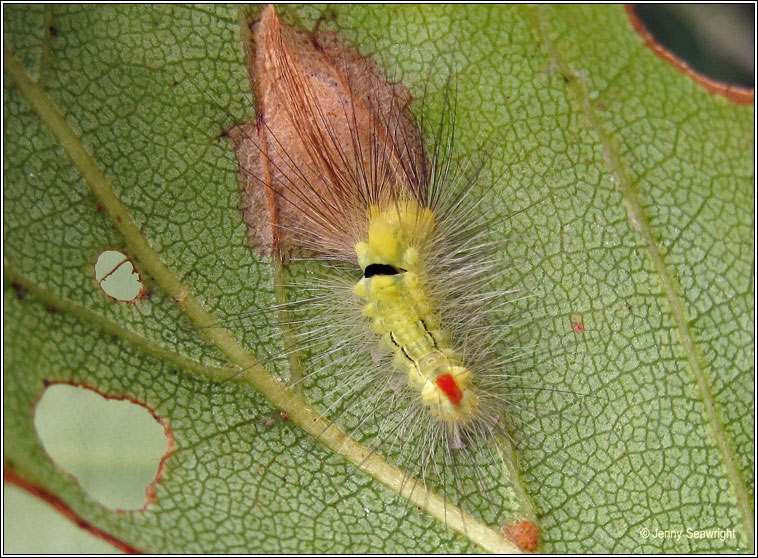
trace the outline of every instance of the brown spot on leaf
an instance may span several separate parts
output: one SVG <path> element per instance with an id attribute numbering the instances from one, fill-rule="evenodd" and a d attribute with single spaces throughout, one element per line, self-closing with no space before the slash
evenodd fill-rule
<path id="1" fill-rule="evenodd" d="M 539 535 L 540 529 L 534 522 L 527 520 L 507 525 L 503 530 L 503 535 L 509 540 L 517 545 L 521 549 L 529 552 L 533 552 L 537 549 L 539 541 Z"/>
<path id="2" fill-rule="evenodd" d="M 571 319 L 572 330 L 576 333 L 584 333 L 585 329 L 582 316 L 580 315 L 572 315 L 570 319 Z"/>
<path id="3" fill-rule="evenodd" d="M 354 258 L 351 239 L 363 223 L 368 204 L 414 187 L 414 181 L 420 182 L 419 169 L 425 169 L 422 138 L 408 108 L 411 97 L 402 85 L 389 83 L 374 63 L 365 58 L 333 32 L 317 30 L 311 33 L 293 28 L 280 20 L 272 6 L 266 6 L 251 27 L 248 57 L 257 113 L 256 120 L 240 125 L 229 131 L 237 153 L 244 193 L 243 210 L 251 244 L 266 253 L 277 253 L 287 256 L 295 246 L 311 251 L 346 253 Z"/>
<path id="4" fill-rule="evenodd" d="M 23 300 L 25 296 L 26 292 L 26 291 L 20 283 L 14 282 L 13 281 L 12 286 L 13 288 L 16 293 L 16 296 L 18 300 Z"/>
<path id="5" fill-rule="evenodd" d="M 732 102 L 739 104 L 754 104 L 754 90 L 752 89 L 715 80 L 697 72 L 684 61 L 662 45 L 653 37 L 635 13 L 633 5 L 628 4 L 624 7 L 634 29 L 642 38 L 647 46 L 657 55 L 702 86 L 711 93 L 723 95 Z"/>

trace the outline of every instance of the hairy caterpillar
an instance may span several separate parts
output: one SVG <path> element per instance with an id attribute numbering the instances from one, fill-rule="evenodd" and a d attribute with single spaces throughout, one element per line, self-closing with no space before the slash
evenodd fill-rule
<path id="1" fill-rule="evenodd" d="M 295 348 L 278 357 L 312 353 L 315 373 L 326 367 L 339 369 L 332 397 L 326 395 L 327 416 L 347 423 L 351 432 L 367 431 L 374 444 L 425 483 L 439 482 L 446 493 L 464 492 L 460 468 L 472 464 L 474 491 L 487 492 L 487 477 L 507 475 L 511 483 L 518 484 L 516 466 L 494 437 L 507 444 L 504 411 L 510 394 L 509 364 L 521 354 L 507 343 L 514 319 L 505 312 L 518 290 L 504 290 L 498 284 L 505 268 L 497 253 L 505 243 L 492 235 L 501 220 L 486 213 L 482 192 L 475 189 L 482 163 L 472 161 L 458 170 L 453 164 L 455 101 L 447 86 L 442 119 L 432 131 L 433 143 L 427 147 L 419 124 L 409 112 L 410 96 L 401 85 L 390 85 L 374 66 L 331 33 L 306 34 L 283 25 L 269 6 L 252 29 L 257 122 L 232 129 L 248 201 L 245 210 L 253 245 L 284 260 L 306 253 L 328 263 L 327 276 L 289 285 L 295 297 L 308 303 L 282 303 L 283 324 L 294 329 Z M 293 383 L 324 391 L 324 385 L 310 385 L 314 371 Z M 523 517 L 534 518 L 532 509 L 524 509 Z"/>
<path id="2" fill-rule="evenodd" d="M 593 109 L 597 108 L 596 116 L 610 126 L 610 134 L 612 137 L 617 129 L 612 120 L 618 115 L 617 108 L 626 106 L 626 100 L 638 97 L 634 93 L 641 90 L 643 98 L 647 88 L 640 89 L 640 81 L 615 82 L 613 91 L 600 91 L 601 98 L 594 98 L 597 83 L 604 83 L 604 77 L 616 74 L 607 71 L 617 60 L 603 56 L 605 51 L 589 51 L 581 49 L 579 54 L 596 54 L 594 57 L 582 57 L 586 65 L 578 65 L 576 58 L 568 56 L 572 41 L 562 42 L 573 35 L 584 40 L 576 44 L 584 44 L 588 36 L 595 42 L 595 31 L 607 32 L 612 45 L 621 37 L 619 52 L 630 46 L 617 22 L 613 25 L 613 18 L 590 18 L 595 24 L 578 24 L 581 21 L 566 12 L 525 9 L 517 15 L 530 21 L 512 22 L 508 17 L 498 17 L 496 10 L 473 12 L 469 18 L 462 8 L 448 12 L 448 19 L 437 25 L 432 36 L 435 38 L 450 36 L 450 40 L 462 45 L 466 51 L 483 53 L 485 62 L 492 59 L 493 54 L 502 53 L 501 59 L 507 64 L 517 58 L 520 51 L 524 64 L 515 64 L 509 67 L 518 69 L 520 85 L 514 87 L 513 71 L 489 72 L 486 62 L 466 69 L 466 74 L 486 77 L 483 80 L 475 77 L 477 88 L 486 93 L 489 91 L 503 92 L 487 98 L 492 102 L 484 107 L 477 106 L 480 119 L 471 125 L 460 126 L 463 134 L 471 134 L 457 144 L 467 151 L 469 145 L 477 145 L 478 141 L 470 142 L 471 137 L 486 137 L 492 128 L 476 125 L 489 116 L 495 120 L 493 127 L 508 130 L 506 147 L 499 151 L 504 154 L 502 160 L 511 164 L 505 188 L 498 187 L 494 196 L 484 194 L 488 202 L 484 212 L 502 211 L 500 208 L 525 206 L 519 200 L 532 200 L 549 195 L 555 202 L 546 205 L 555 211 L 533 212 L 532 218 L 541 221 L 528 230 L 528 222 L 518 216 L 501 228 L 507 230 L 507 234 L 527 232 L 527 238 L 509 244 L 508 254 L 533 256 L 533 266 L 518 264 L 525 271 L 522 275 L 529 283 L 548 287 L 541 301 L 570 300 L 570 310 L 563 313 L 563 326 L 568 326 L 568 316 L 571 315 L 571 324 L 578 337 L 586 325 L 589 332 L 600 326 L 607 334 L 605 337 L 609 341 L 596 347 L 591 361 L 560 362 L 557 366 L 540 366 L 540 372 L 552 369 L 565 370 L 567 373 L 554 384 L 543 381 L 552 377 L 547 372 L 530 381 L 532 385 L 559 385 L 568 389 L 580 390 L 577 385 L 566 381 L 572 372 L 581 371 L 581 376 L 591 383 L 592 390 L 606 389 L 621 403 L 617 414 L 603 421 L 599 441 L 587 435 L 583 424 L 575 428 L 573 436 L 565 434 L 570 430 L 567 424 L 553 425 L 541 422 L 539 432 L 556 442 L 551 446 L 560 448 L 560 457 L 563 463 L 576 463 L 584 450 L 596 458 L 587 470 L 592 472 L 582 479 L 580 475 L 561 475 L 561 470 L 540 467 L 532 448 L 544 448 L 542 441 L 546 438 L 531 438 L 516 430 L 514 438 L 526 450 L 523 452 L 526 476 L 550 534 L 550 520 L 554 525 L 567 526 L 561 531 L 568 536 L 564 540 L 573 541 L 558 545 L 558 535 L 548 534 L 548 548 L 600 548 L 602 546 L 620 548 L 642 548 L 633 528 L 617 538 L 614 535 L 623 532 L 623 525 L 612 524 L 613 531 L 605 537 L 593 537 L 593 516 L 627 518 L 626 525 L 640 525 L 643 518 L 649 517 L 638 507 L 630 512 L 628 504 L 638 495 L 645 494 L 652 477 L 659 481 L 652 489 L 651 503 L 674 513 L 685 508 L 690 510 L 711 510 L 710 502 L 703 502 L 704 507 L 698 505 L 704 478 L 713 478 L 715 484 L 709 486 L 724 487 L 723 478 L 715 473 L 719 464 L 708 458 L 691 460 L 694 464 L 700 463 L 695 475 L 687 477 L 696 490 L 678 491 L 683 477 L 678 473 L 682 470 L 668 467 L 674 459 L 687 461 L 687 448 L 691 438 L 678 445 L 684 452 L 662 452 L 656 437 L 645 437 L 646 425 L 651 423 L 652 432 L 692 432 L 700 440 L 702 432 L 699 432 L 699 422 L 691 411 L 683 416 L 676 413 L 681 400 L 674 398 L 670 406 L 665 401 L 677 379 L 684 385 L 689 376 L 676 359 L 676 343 L 666 332 L 645 338 L 640 333 L 658 333 L 658 314 L 647 310 L 647 302 L 654 302 L 657 289 L 643 289 L 640 293 L 635 287 L 649 285 L 650 274 L 645 273 L 644 248 L 636 250 L 634 226 L 624 233 L 627 223 L 617 184 L 613 184 L 612 168 L 610 173 L 603 164 L 604 144 L 587 137 L 593 135 L 582 125 L 582 112 L 592 116 Z M 335 28 L 346 30 L 350 37 L 356 37 L 355 43 L 366 53 L 377 53 L 384 67 L 393 69 L 392 38 L 377 39 L 371 23 L 366 24 L 366 31 L 351 32 L 350 21 L 355 17 L 350 14 L 337 17 Z M 400 39 L 401 47 L 412 54 L 398 57 L 398 67 L 402 68 L 402 80 L 416 96 L 424 89 L 414 77 L 423 74 L 429 59 L 418 55 L 429 36 L 420 33 L 411 37 L 415 40 L 409 45 Z M 223 150 L 228 148 L 225 138 L 218 141 L 219 126 L 214 125 L 219 117 L 217 110 L 206 116 L 212 119 L 210 127 L 205 116 L 206 105 L 198 105 L 198 111 L 187 111 L 187 117 L 178 124 L 187 130 L 196 121 L 209 140 L 221 144 Z M 180 70 L 191 76 L 207 75 L 213 84 L 220 75 L 228 75 L 223 65 L 220 72 L 216 57 L 207 66 L 196 63 L 197 51 L 185 51 L 191 63 L 180 67 L 170 67 L 178 73 Z M 144 129 L 150 130 L 150 136 L 176 119 L 176 112 L 167 110 L 149 110 L 142 113 L 143 120 L 134 120 L 140 133 Z M 223 308 L 229 313 L 254 307 L 247 300 L 232 295 L 234 291 L 226 288 L 229 284 L 217 280 L 217 275 L 209 275 L 223 292 L 221 300 L 232 302 Z M 226 176 L 226 191 L 231 193 L 227 205 L 218 203 L 217 207 L 225 207 L 238 229 L 237 200 L 239 185 L 233 179 L 231 165 L 225 166 L 230 171 Z M 328 360 L 335 364 L 325 374 L 349 368 L 337 362 L 345 350 L 336 351 L 330 355 L 316 356 L 305 354 L 306 374 L 314 368 L 310 365 Z M 287 279 L 295 277 L 295 281 L 310 282 L 306 271 L 316 270 L 317 273 L 327 267 L 300 263 L 286 268 L 282 275 Z M 171 70 L 161 74 L 167 81 L 155 97 L 167 97 L 172 91 L 182 92 L 187 84 L 186 80 L 172 89 L 171 81 L 181 79 L 181 75 L 171 75 Z M 457 112 L 459 118 L 469 118 L 468 103 L 476 101 L 476 91 L 467 85 L 461 88 L 462 109 Z M 240 419 L 253 426 L 260 417 L 243 414 L 245 409 L 255 407 L 246 401 L 231 414 L 228 423 L 240 422 Z M 209 249 L 205 262 L 208 273 L 217 271 L 220 262 L 230 262 L 229 252 L 221 252 L 219 256 Z M 185 197 L 201 199 L 208 206 L 207 199 L 196 192 L 204 192 L 202 188 L 189 190 L 189 183 L 175 181 L 171 193 L 188 192 Z M 313 376 L 306 376 L 299 385 L 310 383 L 306 392 L 308 399 L 315 402 L 319 409 L 329 409 L 328 393 L 321 398 L 312 398 Z M 676 176 L 675 171 L 655 184 L 660 175 L 651 176 L 652 180 L 645 180 L 640 174 L 641 184 L 650 185 L 655 198 L 660 191 L 659 184 L 669 184 L 669 177 Z M 682 133 L 689 131 L 692 137 L 700 137 L 698 126 L 690 126 L 701 119 L 675 119 L 672 121 L 683 125 Z M 239 235 L 235 238 L 237 256 L 233 261 L 243 269 L 249 264 L 247 259 L 239 256 L 245 252 Z M 120 67 L 137 70 L 142 77 L 144 68 L 139 59 L 146 60 L 156 59 L 139 51 L 134 58 L 135 64 Z M 543 336 L 531 336 L 544 346 L 544 341 L 557 337 L 562 330 L 541 328 Z M 126 142 L 116 141 L 117 157 L 124 162 L 120 168 L 136 166 L 134 158 L 123 158 L 124 150 L 119 149 Z M 197 239 L 199 236 L 188 236 L 186 230 L 171 236 L 165 244 L 184 247 L 180 237 Z M 337 342 L 349 340 L 348 336 L 339 337 L 334 329 L 328 332 L 328 338 L 323 345 L 336 347 Z M 210 236 L 186 249 L 202 254 L 210 243 Z M 626 159 L 639 162 L 644 160 L 664 174 L 672 168 L 657 165 L 657 158 Z M 238 436 L 236 446 L 253 455 L 245 441 L 259 439 L 252 436 Z M 217 386 L 214 389 L 230 394 L 247 392 L 247 385 L 236 391 L 236 386 Z M 601 288 L 606 277 L 620 290 L 615 299 L 608 290 Z M 245 474 L 251 469 L 242 454 L 235 461 L 240 473 Z M 482 27 L 472 27 L 466 23 L 471 18 L 491 23 L 489 33 Z M 213 464 L 215 446 L 204 453 L 187 451 L 184 455 L 201 455 Z M 88 75 L 101 75 L 105 78 L 99 83 L 110 80 L 114 74 L 104 71 L 92 71 L 92 66 L 87 65 Z M 204 175 L 200 181 L 208 190 L 218 182 L 214 175 Z M 617 432 L 622 444 L 609 444 L 602 437 L 604 434 Z M 339 387 L 339 379 L 333 384 L 322 374 L 318 381 L 328 390 Z M 475 450 L 475 444 L 459 451 L 447 451 L 445 454 L 459 457 Z M 201 26 L 207 27 L 206 21 L 193 17 L 195 36 L 204 30 Z M 288 290 L 300 302 L 308 293 L 295 286 Z M 376 516 L 366 517 L 377 525 L 391 522 L 391 511 L 380 520 Z M 212 227 L 199 219 L 189 219 L 193 230 Z M 515 274 L 503 276 L 501 285 L 518 285 L 522 283 L 513 280 Z M 133 124 L 126 118 L 134 112 L 129 103 L 121 110 L 115 109 L 125 116 L 124 121 Z M 303 434 L 295 428 L 271 428 L 268 432 L 282 430 L 285 434 Z M 549 54 L 566 54 L 565 65 L 555 66 L 555 57 Z M 583 91 L 589 94 L 586 106 L 575 106 L 576 99 L 581 99 Z M 210 168 L 216 169 L 220 149 L 212 152 Z M 194 158 L 196 151 L 180 151 L 182 161 Z M 260 289 L 253 287 L 254 282 L 242 282 L 247 292 L 258 293 Z M 701 445 L 696 442 L 690 456 L 703 456 Z M 348 413 L 325 413 L 342 423 Z M 236 490 L 240 500 L 251 500 L 248 490 Z M 651 72 L 649 83 L 660 83 L 660 72 Z M 457 478 L 467 474 L 468 468 L 457 466 L 455 469 Z M 99 47 L 87 50 L 100 52 L 116 52 L 115 48 Z M 397 400 L 400 396 L 390 390 L 384 395 L 387 400 Z M 362 401 L 370 396 L 356 398 L 356 402 L 348 407 L 357 410 Z M 597 73 L 574 72 L 579 67 L 597 69 Z M 206 505 L 202 512 L 206 517 L 214 517 L 214 511 Z M 514 416 L 516 421 L 521 414 L 510 407 L 505 416 Z M 114 111 L 101 111 L 101 122 L 111 122 L 107 115 Z M 641 147 L 648 142 L 630 144 L 619 138 L 620 145 Z M 22 248 L 27 237 L 23 234 L 14 235 Z M 146 309 L 159 300 L 143 301 L 140 310 Z M 112 18 L 105 19 L 100 30 L 112 27 Z M 204 215 L 195 205 L 186 215 Z M 409 442 L 405 453 L 421 454 Z M 632 61 L 644 61 L 644 56 L 635 50 Z M 182 208 L 169 203 L 167 211 L 178 213 Z M 427 15 L 414 12 L 403 19 L 412 21 L 414 14 L 418 19 Z M 536 167 L 533 174 L 523 172 L 525 167 L 531 163 Z M 532 119 L 519 120 L 527 106 Z M 303 461 L 296 463 L 295 470 L 302 471 L 308 467 Z M 363 358 L 370 361 L 370 350 L 366 347 L 361 352 Z M 91 103 L 82 108 L 93 109 L 91 95 L 80 95 Z M 20 184 L 44 184 L 35 177 Z M 675 487 L 672 495 L 661 495 L 665 487 Z M 409 428 L 412 434 L 421 431 L 421 425 L 412 425 Z M 62 67 L 59 76 L 69 76 L 69 66 Z M 282 355 L 286 349 L 273 348 L 269 353 Z M 457 24 L 466 25 L 470 34 L 461 33 Z M 238 531 L 246 533 L 257 532 L 246 525 Z M 227 26 L 236 24 L 235 17 L 226 17 Z M 174 31 L 174 25 L 164 25 L 168 36 Z M 353 264 L 353 282 L 361 275 Z M 687 398 L 687 410 L 699 405 Z M 586 252 L 579 245 L 583 239 L 589 241 Z M 210 307 L 219 308 L 214 299 L 207 297 Z M 535 33 L 535 22 L 540 21 L 542 33 Z M 111 32 L 96 32 L 99 37 L 111 37 Z M 699 103 L 696 105 L 708 112 L 709 103 Z M 369 484 L 369 480 L 357 473 L 354 477 Z M 662 145 L 666 145 L 668 136 L 662 130 Z M 192 267 L 193 277 L 204 268 Z M 257 349 L 263 345 L 255 342 L 246 345 Z M 300 437 L 299 446 L 312 441 Z M 270 536 L 277 532 L 270 528 L 263 536 Z M 588 518 L 588 521 L 571 522 L 573 518 Z M 241 67 L 238 57 L 233 57 L 235 67 Z M 134 185 L 135 191 L 141 191 L 141 181 Z M 340 454 L 328 456 L 339 463 Z M 690 499 L 681 500 L 676 498 L 689 493 Z M 552 128 L 546 116 L 559 116 L 553 119 Z M 512 368 L 516 374 L 522 369 L 518 364 Z M 676 115 L 687 116 L 687 110 L 676 112 Z M 23 128 L 14 136 L 24 138 Z M 720 331 L 713 330 L 715 338 L 721 338 Z M 219 104 L 228 107 L 226 96 Z M 639 128 L 629 130 L 635 138 Z M 24 198 L 35 190 L 29 186 Z M 335 374 L 338 378 L 349 378 L 347 374 Z M 318 443 L 312 443 L 316 450 L 323 449 Z M 565 281 L 555 280 L 558 275 L 565 276 Z M 449 478 L 447 485 L 455 485 L 454 479 Z M 652 108 L 640 99 L 640 106 Z M 675 133 L 670 145 L 677 145 Z M 482 182 L 489 182 L 486 170 Z M 356 498 L 351 501 L 357 505 L 363 502 Z M 697 512 L 686 516 L 691 519 L 697 517 Z M 294 484 L 291 475 L 288 480 L 290 488 Z M 404 28 L 396 24 L 395 28 L 402 33 Z M 101 67 L 107 70 L 110 58 Z M 130 99 L 131 95 L 119 95 L 122 99 Z M 267 486 L 277 479 L 266 479 Z M 87 27 L 91 27 L 92 19 L 86 20 Z M 560 37 L 552 46 L 549 40 Z M 672 132 L 679 130 L 677 126 L 670 126 Z M 155 126 L 149 126 L 153 119 L 158 121 Z M 198 321 L 197 327 L 210 322 Z M 626 74 L 640 77 L 636 71 Z M 343 300 L 349 300 L 349 288 Z M 292 343 L 302 348 L 306 343 Z M 382 418 L 383 413 L 375 413 L 376 418 Z M 471 34 L 481 36 L 481 41 L 474 38 Z M 200 497 L 191 503 L 201 504 Z M 223 319 L 224 312 L 214 314 Z M 450 34 L 444 35 L 444 29 L 449 28 Z M 269 264 L 269 260 L 262 260 L 263 266 Z M 259 331 L 246 325 L 248 331 Z M 627 346 L 617 340 L 628 340 Z M 174 486 L 184 479 L 179 476 Z M 572 283 L 581 287 L 572 290 Z M 424 478 L 433 478 L 433 471 Z M 262 452 L 263 461 L 269 456 Z M 513 41 L 508 40 L 511 35 L 516 35 Z M 224 526 L 234 524 L 230 519 Z M 430 87 L 433 96 L 436 86 Z M 671 184 L 678 191 L 676 181 Z M 152 203 L 153 196 L 145 196 Z M 263 346 L 267 350 L 275 344 Z M 236 33 L 225 33 L 236 38 Z M 95 211 L 95 205 L 91 204 L 90 210 Z M 400 75 L 391 69 L 391 75 Z M 22 256 L 23 249 L 15 251 Z M 67 260 L 61 258 L 64 268 Z M 194 465 L 191 459 L 184 463 Z M 336 490 L 342 496 L 345 490 Z M 296 527 L 304 528 L 301 521 Z M 700 259 L 700 252 L 696 253 L 696 259 Z M 611 478 L 620 482 L 607 482 Z M 371 22 L 365 15 L 363 21 Z M 95 86 L 87 91 L 97 91 Z M 425 60 L 426 66 L 417 61 Z M 513 110 L 501 110 L 504 106 Z M 561 259 L 569 265 L 561 265 Z M 649 329 L 640 326 L 650 324 Z M 547 17 L 554 16 L 551 23 Z M 128 18 L 132 21 L 139 19 L 133 17 Z M 202 83 L 205 89 L 209 82 Z M 642 359 L 628 358 L 631 355 Z M 215 504 L 215 499 L 206 499 Z M 632 471 L 640 474 L 628 475 Z M 292 308 L 294 314 L 299 308 Z M 134 90 L 133 86 L 124 91 Z M 601 39 L 596 44 L 604 44 Z M 125 48 L 125 53 L 133 49 Z M 685 387 L 681 391 L 687 395 Z M 674 415 L 674 420 L 666 420 Z M 171 195 L 166 197 L 173 202 Z M 316 9 L 309 10 L 312 15 Z M 263 407 L 265 413 L 270 409 Z M 173 397 L 167 399 L 173 403 Z"/>

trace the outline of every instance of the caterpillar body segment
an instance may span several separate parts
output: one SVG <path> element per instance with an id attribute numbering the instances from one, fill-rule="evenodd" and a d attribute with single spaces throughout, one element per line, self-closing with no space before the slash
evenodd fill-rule
<path id="1" fill-rule="evenodd" d="M 380 336 L 385 349 L 394 355 L 393 364 L 396 369 L 406 374 L 409 388 L 419 393 L 421 402 L 435 419 L 444 424 L 454 433 L 475 419 L 479 401 L 470 371 L 465 368 L 439 324 L 433 297 L 424 278 L 427 272 L 423 255 L 434 234 L 435 219 L 430 209 L 421 207 L 415 202 L 397 202 L 382 209 L 375 205 L 370 208 L 367 240 L 356 244 L 356 254 L 364 276 L 355 286 L 354 292 L 366 301 L 362 314 L 372 320 L 372 331 Z"/>

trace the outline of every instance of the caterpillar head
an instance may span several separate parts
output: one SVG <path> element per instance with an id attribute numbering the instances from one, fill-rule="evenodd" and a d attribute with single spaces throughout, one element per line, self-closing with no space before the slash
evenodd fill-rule
<path id="1" fill-rule="evenodd" d="M 423 246 L 427 243 L 434 231 L 434 216 L 430 209 L 421 207 L 414 201 L 399 201 L 383 207 L 374 205 L 369 209 L 368 240 L 357 243 L 355 248 L 360 266 L 365 271 L 369 265 L 388 265 L 398 270 L 409 271 L 416 270 L 420 262 L 419 246 Z"/>

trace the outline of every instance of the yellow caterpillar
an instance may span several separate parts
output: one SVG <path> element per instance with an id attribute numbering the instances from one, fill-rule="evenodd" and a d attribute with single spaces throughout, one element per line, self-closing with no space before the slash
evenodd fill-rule
<path id="1" fill-rule="evenodd" d="M 282 354 L 287 358 L 296 353 L 312 359 L 304 377 L 293 378 L 307 391 L 312 389 L 330 416 L 347 424 L 352 434 L 372 436 L 376 450 L 384 451 L 425 481 L 433 470 L 441 478 L 449 471 L 462 483 L 453 463 L 474 459 L 466 455 L 478 451 L 476 475 L 490 462 L 499 471 L 497 449 L 489 446 L 493 432 L 505 433 L 504 412 L 508 357 L 500 351 L 507 328 L 501 312 L 510 294 L 495 283 L 503 277 L 499 253 L 503 241 L 491 238 L 493 213 L 483 210 L 481 192 L 476 187 L 480 166 L 471 161 L 462 167 L 453 166 L 454 104 L 446 87 L 439 108 L 441 116 L 427 143 L 418 121 L 410 111 L 411 95 L 402 85 L 389 83 L 378 68 L 331 31 L 306 32 L 287 26 L 269 6 L 251 29 L 255 45 L 253 64 L 257 119 L 231 131 L 246 184 L 245 214 L 253 243 L 276 256 L 312 257 L 327 263 L 324 276 L 310 274 L 294 288 L 295 303 L 282 303 L 283 323 L 292 329 L 293 349 Z"/>
<path id="2" fill-rule="evenodd" d="M 422 403 L 437 420 L 458 427 L 470 422 L 474 417 L 479 400 L 469 371 L 463 366 L 450 344 L 447 336 L 440 328 L 434 302 L 424 278 L 424 258 L 419 248 L 426 246 L 433 232 L 435 222 L 433 213 L 427 208 L 421 208 L 413 202 L 390 205 L 384 209 L 374 206 L 369 211 L 368 241 L 356 243 L 355 250 L 364 276 L 355 286 L 354 292 L 366 301 L 363 311 L 363 315 L 373 319 L 372 330 L 382 338 L 383 347 L 394 354 L 393 365 L 408 374 L 408 387 L 420 393 Z"/>
<path id="3" fill-rule="evenodd" d="M 389 83 L 379 68 L 334 33 L 320 29 L 310 33 L 282 23 L 272 7 L 265 7 L 252 27 L 251 74 L 256 100 L 256 120 L 231 129 L 245 187 L 243 209 L 252 244 L 273 256 L 284 287 L 277 289 L 285 349 L 280 356 L 288 367 L 283 374 L 335 423 L 409 474 L 401 481 L 433 486 L 456 503 L 476 507 L 492 498 L 502 502 L 512 497 L 517 475 L 510 445 L 500 443 L 507 432 L 504 409 L 512 397 L 512 359 L 521 357 L 507 338 L 514 322 L 503 311 L 513 300 L 502 284 L 510 274 L 503 264 L 503 232 L 496 224 L 503 221 L 496 208 L 486 208 L 486 186 L 479 179 L 483 161 L 471 160 L 455 165 L 455 91 L 443 83 L 436 103 L 419 107 L 418 120 L 411 111 L 412 95 L 399 83 Z M 284 270 L 278 263 L 312 258 L 324 265 Z M 438 116 L 432 130 L 425 117 L 427 109 Z M 532 518 L 535 513 L 526 505 L 523 517 Z"/>
<path id="4" fill-rule="evenodd" d="M 314 347 L 319 354 L 344 355 L 328 364 L 345 373 L 339 381 L 342 394 L 331 404 L 345 409 L 370 391 L 380 396 L 389 389 L 399 397 L 378 428 L 389 438 L 403 445 L 409 436 L 425 436 L 429 457 L 438 449 L 462 449 L 502 428 L 503 366 L 491 349 L 501 341 L 503 329 L 489 323 L 500 318 L 492 312 L 503 305 L 502 291 L 492 287 L 491 280 L 500 276 L 494 256 L 498 243 L 488 238 L 487 216 L 477 207 L 482 197 L 469 195 L 480 169 L 476 165 L 457 171 L 451 167 L 454 122 L 449 97 L 445 98 L 434 144 L 430 150 L 409 107 L 411 96 L 401 85 L 388 83 L 378 68 L 331 32 L 309 34 L 282 24 L 272 8 L 266 8 L 254 27 L 257 121 L 232 133 L 248 185 L 247 216 L 254 242 L 286 256 L 304 251 L 329 262 L 335 271 L 359 266 L 364 276 L 351 289 L 362 300 L 362 316 L 371 320 L 371 331 L 382 352 L 365 348 L 365 321 L 359 327 L 338 275 L 319 284 L 305 284 L 312 292 L 306 297 L 324 310 L 316 319 L 294 321 L 312 326 L 297 334 L 301 347 Z M 322 347 L 324 331 L 333 332 L 334 340 L 327 349 Z M 267 230 L 262 223 L 275 225 Z"/>

